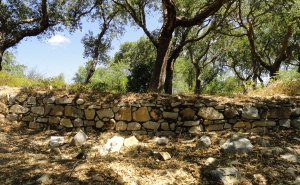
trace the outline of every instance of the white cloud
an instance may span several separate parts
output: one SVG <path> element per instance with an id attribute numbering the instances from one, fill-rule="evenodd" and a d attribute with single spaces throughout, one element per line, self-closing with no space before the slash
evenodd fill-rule
<path id="1" fill-rule="evenodd" d="M 71 42 L 70 39 L 67 38 L 61 35 L 56 35 L 54 36 L 53 36 L 49 39 L 47 41 L 50 45 L 55 46 L 59 46 L 63 44 L 69 43 Z"/>

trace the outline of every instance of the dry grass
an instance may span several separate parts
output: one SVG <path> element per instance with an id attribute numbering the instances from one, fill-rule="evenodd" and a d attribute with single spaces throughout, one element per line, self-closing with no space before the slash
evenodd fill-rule
<path id="1" fill-rule="evenodd" d="M 274 81 L 270 83 L 266 86 L 261 88 L 258 88 L 247 93 L 247 96 L 259 96 L 263 97 L 268 96 L 276 96 L 280 95 L 291 96 L 299 96 L 300 94 L 300 81 L 298 80 L 293 80 L 287 81 L 277 80 L 279 81 Z"/>
<path id="2" fill-rule="evenodd" d="M 104 156 L 100 156 L 98 150 L 108 139 L 116 135 L 120 135 L 124 137 L 130 137 L 125 133 L 103 132 L 93 130 L 86 132 L 89 138 L 84 149 L 90 158 L 77 160 L 75 157 L 83 148 L 71 147 L 62 148 L 59 155 L 48 146 L 50 136 L 57 135 L 64 136 L 66 143 L 69 143 L 71 139 L 75 134 L 75 130 L 64 131 L 46 130 L 36 131 L 28 129 L 21 124 L 16 122 L 8 122 L 3 116 L 0 120 L 0 132 L 1 136 L 5 136 L 0 139 L 0 184 L 32 184 L 44 174 L 49 174 L 50 178 L 43 184 L 66 184 L 70 185 L 77 184 L 148 184 L 156 185 L 172 184 L 221 184 L 213 178 L 207 173 L 211 170 L 218 167 L 225 167 L 234 166 L 241 172 L 243 179 L 240 184 L 260 184 L 264 181 L 268 184 L 291 184 L 296 178 L 285 171 L 291 166 L 297 170 L 296 175 L 299 175 L 300 168 L 298 164 L 285 161 L 278 156 L 268 157 L 263 156 L 259 153 L 261 148 L 256 142 L 256 137 L 263 137 L 270 140 L 272 146 L 277 146 L 281 147 L 288 146 L 292 147 L 298 152 L 300 152 L 300 146 L 298 141 L 292 138 L 299 136 L 299 131 L 285 130 L 279 130 L 263 136 L 253 135 L 246 133 L 236 133 L 231 131 L 213 132 L 208 132 L 202 133 L 211 137 L 212 145 L 207 149 L 199 149 L 195 147 L 196 143 L 182 144 L 181 141 L 191 139 L 191 135 L 183 135 L 176 137 L 170 137 L 170 143 L 165 146 L 160 146 L 148 141 L 153 138 L 149 136 L 137 136 L 140 145 L 128 148 L 123 147 L 120 153 L 114 153 Z M 248 154 L 236 155 L 226 155 L 220 151 L 220 147 L 223 142 L 233 134 L 241 134 L 249 138 L 254 146 L 254 150 Z M 169 152 L 173 158 L 167 161 L 161 161 L 153 156 L 153 151 L 162 151 Z M 206 160 L 210 157 L 217 159 L 210 163 Z M 284 137 L 278 139 L 274 134 L 279 134 Z M 238 162 L 237 164 L 231 163 L 234 161 Z"/>

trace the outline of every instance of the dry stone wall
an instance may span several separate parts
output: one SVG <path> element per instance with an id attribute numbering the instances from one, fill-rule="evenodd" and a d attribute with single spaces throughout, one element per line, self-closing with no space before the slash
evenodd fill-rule
<path id="1" fill-rule="evenodd" d="M 102 103 L 97 103 L 84 98 L 80 98 L 66 95 L 62 97 L 50 96 L 46 94 L 34 94 L 22 93 L 17 95 L 12 94 L 2 97 L 0 105 L 0 113 L 6 116 L 10 121 L 18 121 L 33 129 L 37 129 L 50 128 L 54 129 L 84 127 L 105 130 L 111 130 L 133 132 L 136 134 L 144 134 L 171 135 L 186 132 L 193 134 L 199 134 L 206 131 L 217 131 L 229 129 L 261 133 L 280 128 L 289 128 L 294 129 L 300 127 L 300 97 L 288 97 L 266 98 L 255 97 L 245 100 L 241 99 L 238 101 L 234 99 L 215 99 L 211 97 L 197 96 L 192 97 L 169 96 L 156 95 L 148 98 L 125 102 L 118 100 Z"/>

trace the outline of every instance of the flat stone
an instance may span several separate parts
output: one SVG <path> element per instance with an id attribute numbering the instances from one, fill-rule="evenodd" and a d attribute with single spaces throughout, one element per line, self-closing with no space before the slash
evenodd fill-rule
<path id="1" fill-rule="evenodd" d="M 195 115 L 195 110 L 194 110 L 190 108 L 187 108 L 183 110 L 179 113 L 181 114 L 183 119 L 185 120 L 189 120 L 193 119 L 193 118 Z"/>
<path id="2" fill-rule="evenodd" d="M 35 114 L 42 115 L 44 115 L 44 107 L 31 107 L 31 112 Z"/>
<path id="3" fill-rule="evenodd" d="M 132 113 L 133 120 L 139 122 L 146 122 L 150 120 L 150 116 L 148 111 L 147 108 L 148 107 L 142 107 L 140 108 L 136 111 Z"/>
<path id="4" fill-rule="evenodd" d="M 181 102 L 172 102 L 171 105 L 173 107 L 175 107 L 182 104 Z"/>
<path id="5" fill-rule="evenodd" d="M 266 121 L 254 121 L 252 124 L 253 129 L 255 127 L 272 127 L 276 126 L 276 122 L 274 121 L 264 120 Z"/>
<path id="6" fill-rule="evenodd" d="M 290 147 L 285 147 L 285 150 L 291 154 L 297 154 L 297 151 Z"/>
<path id="7" fill-rule="evenodd" d="M 131 108 L 129 107 L 121 107 L 115 114 L 115 119 L 118 120 L 127 121 L 131 121 L 132 119 L 131 112 Z"/>
<path id="8" fill-rule="evenodd" d="M 60 123 L 61 118 L 60 117 L 56 117 L 50 116 L 49 119 L 49 123 L 53 124 L 57 124 Z"/>
<path id="9" fill-rule="evenodd" d="M 255 107 L 245 107 L 242 111 L 242 117 L 248 119 L 260 119 L 260 117 L 258 113 L 258 109 Z"/>
<path id="10" fill-rule="evenodd" d="M 147 122 L 143 124 L 143 126 L 145 129 L 158 130 L 159 126 L 160 128 L 160 123 L 151 121 L 147 121 Z"/>
<path id="11" fill-rule="evenodd" d="M 33 117 L 29 115 L 24 116 L 22 117 L 22 121 L 32 122 L 33 121 Z"/>
<path id="12" fill-rule="evenodd" d="M 184 121 L 183 126 L 195 126 L 200 125 L 200 120 L 196 120 L 198 121 Z"/>
<path id="13" fill-rule="evenodd" d="M 71 104 L 73 100 L 74 99 L 69 98 L 65 96 L 65 97 L 59 98 L 58 97 L 55 101 L 56 104 Z"/>
<path id="14" fill-rule="evenodd" d="M 167 152 L 155 152 L 157 151 L 153 152 L 153 155 L 160 160 L 166 161 L 167 160 L 171 159 L 171 155 Z"/>
<path id="15" fill-rule="evenodd" d="M 199 135 L 203 133 L 204 131 L 203 126 L 201 125 L 197 125 L 199 126 L 192 126 L 189 130 L 188 132 L 191 134 L 194 134 Z"/>
<path id="16" fill-rule="evenodd" d="M 85 100 L 84 102 L 84 99 L 77 99 L 76 102 L 77 105 L 81 105 L 84 104 Z"/>
<path id="17" fill-rule="evenodd" d="M 210 157 L 206 159 L 205 164 L 206 165 L 210 165 L 217 161 L 217 159 L 212 157 Z"/>
<path id="18" fill-rule="evenodd" d="M 85 118 L 89 120 L 91 120 L 95 118 L 96 111 L 93 109 L 85 109 L 84 112 Z"/>
<path id="19" fill-rule="evenodd" d="M 70 119 L 66 118 L 62 118 L 60 121 L 60 125 L 66 127 L 73 127 L 73 125 Z"/>
<path id="20" fill-rule="evenodd" d="M 224 129 L 224 124 L 212 124 L 214 125 L 209 125 L 205 127 L 206 131 L 219 131 Z"/>
<path id="21" fill-rule="evenodd" d="M 163 118 L 170 119 L 177 119 L 178 115 L 178 113 L 172 112 L 163 112 Z"/>
<path id="22" fill-rule="evenodd" d="M 48 98 L 44 98 L 43 102 L 49 104 L 53 104 L 55 102 L 56 98 L 55 97 L 52 97 Z"/>
<path id="23" fill-rule="evenodd" d="M 292 118 L 291 125 L 296 128 L 300 128 L 300 117 L 297 118 L 293 119 Z"/>
<path id="24" fill-rule="evenodd" d="M 200 116 L 205 119 L 211 120 L 224 119 L 224 118 L 223 114 L 218 111 L 215 109 L 211 107 L 204 107 L 200 108 L 197 115 Z"/>
<path id="25" fill-rule="evenodd" d="M 17 121 L 18 119 L 18 115 L 16 114 L 8 114 L 7 117 L 8 120 L 12 122 L 13 121 Z"/>
<path id="26" fill-rule="evenodd" d="M 237 153 L 247 153 L 253 150 L 253 146 L 249 140 L 245 138 L 235 137 L 234 137 L 229 139 L 221 146 L 221 150 L 225 153 L 230 153 L 228 154 Z"/>
<path id="27" fill-rule="evenodd" d="M 62 116 L 63 115 L 64 107 L 62 106 L 54 106 L 50 112 L 49 115 L 54 116 Z"/>
<path id="28" fill-rule="evenodd" d="M 234 128 L 245 128 L 250 129 L 251 127 L 251 123 L 247 122 L 239 121 L 240 122 L 236 122 L 233 127 Z"/>
<path id="29" fill-rule="evenodd" d="M 269 113 L 267 117 L 269 119 L 289 119 L 292 113 L 292 108 L 290 107 L 282 107 L 278 109 L 277 108 L 273 108 L 269 110 Z"/>
<path id="30" fill-rule="evenodd" d="M 95 121 L 91 120 L 84 120 L 84 126 L 95 126 Z"/>
<path id="31" fill-rule="evenodd" d="M 36 122 L 45 123 L 49 122 L 48 121 L 48 118 L 46 117 L 47 118 L 38 117 L 36 120 Z"/>
<path id="32" fill-rule="evenodd" d="M 29 97 L 27 100 L 27 104 L 32 105 L 36 105 L 36 97 Z"/>
<path id="33" fill-rule="evenodd" d="M 19 95 L 15 97 L 15 101 L 16 100 L 21 103 L 23 103 L 28 97 L 28 95 L 26 94 L 21 94 L 23 95 Z"/>
<path id="34" fill-rule="evenodd" d="M 288 161 L 299 163 L 300 163 L 300 156 L 299 155 L 287 154 L 285 155 L 281 155 L 280 157 Z"/>
<path id="35" fill-rule="evenodd" d="M 292 115 L 295 116 L 300 116 L 300 108 L 296 108 L 292 109 Z"/>
<path id="36" fill-rule="evenodd" d="M 46 104 L 44 107 L 44 115 L 48 115 L 50 112 L 55 106 L 54 104 Z"/>
<path id="37" fill-rule="evenodd" d="M 127 130 L 130 131 L 136 131 L 141 129 L 141 124 L 140 124 L 137 122 L 130 122 L 129 124 L 128 122 Z"/>
<path id="38" fill-rule="evenodd" d="M 238 184 L 238 183 L 241 179 L 241 175 L 239 171 L 236 168 L 232 167 L 227 167 L 223 168 L 218 168 L 214 170 L 213 170 L 209 173 L 218 180 L 222 181 L 224 185 L 227 185 Z"/>
<path id="39" fill-rule="evenodd" d="M 104 126 L 104 122 L 100 120 L 99 119 L 96 123 L 96 128 L 102 128 Z"/>
<path id="40" fill-rule="evenodd" d="M 262 147 L 260 151 L 262 155 L 270 157 L 275 156 L 277 156 L 285 152 L 284 151 L 282 148 L 278 147 Z"/>
<path id="41" fill-rule="evenodd" d="M 21 106 L 22 105 L 14 105 L 10 108 L 9 112 L 19 114 L 24 114 L 28 112 L 29 110 L 29 108 Z"/>
<path id="42" fill-rule="evenodd" d="M 100 119 L 107 118 L 113 118 L 114 116 L 114 111 L 113 113 L 112 109 L 108 108 L 110 109 L 102 109 L 98 111 L 97 110 L 97 115 L 98 115 Z"/>
<path id="43" fill-rule="evenodd" d="M 167 122 L 163 122 L 159 125 L 161 125 L 161 129 L 166 131 L 169 130 L 170 130 L 169 123 Z"/>
<path id="44" fill-rule="evenodd" d="M 289 119 L 282 119 L 284 120 L 279 120 L 279 124 L 281 127 L 290 128 L 291 124 L 291 120 Z"/>
<path id="45" fill-rule="evenodd" d="M 160 145 L 167 145 L 169 141 L 170 140 L 166 137 L 160 137 L 162 138 L 157 138 L 156 141 L 157 144 Z"/>
<path id="46" fill-rule="evenodd" d="M 81 109 L 76 108 L 72 106 L 65 106 L 64 115 L 69 117 L 78 118 L 83 118 L 83 113 Z"/>
<path id="47" fill-rule="evenodd" d="M 137 140 L 135 136 L 131 136 L 131 137 L 125 139 L 124 141 L 124 145 L 125 147 L 129 147 L 133 146 L 138 145 L 139 141 Z"/>
<path id="48" fill-rule="evenodd" d="M 119 131 L 123 131 L 127 130 L 127 124 L 123 121 L 118 121 L 116 124 L 116 130 Z"/>

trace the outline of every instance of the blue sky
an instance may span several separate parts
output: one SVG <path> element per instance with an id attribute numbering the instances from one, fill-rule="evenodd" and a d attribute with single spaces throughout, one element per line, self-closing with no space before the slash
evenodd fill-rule
<path id="1" fill-rule="evenodd" d="M 83 58 L 83 53 L 84 49 L 81 40 L 84 35 L 88 30 L 92 30 L 94 33 L 98 33 L 98 27 L 97 22 L 93 23 L 84 23 L 82 31 L 77 30 L 75 33 L 71 34 L 66 31 L 62 33 L 58 33 L 48 39 L 40 40 L 35 37 L 29 37 L 22 41 L 18 44 L 16 49 L 10 49 L 9 51 L 13 52 L 16 57 L 17 62 L 25 65 L 29 69 L 34 69 L 45 76 L 46 78 L 56 76 L 62 73 L 65 75 L 65 79 L 67 83 L 73 83 L 72 79 L 77 71 L 79 66 L 84 65 L 87 61 L 87 59 Z M 137 41 L 140 37 L 145 35 L 143 31 L 134 27 L 127 26 L 125 34 L 119 39 L 114 39 L 112 44 L 113 50 L 109 54 L 113 57 L 115 52 L 119 50 L 119 45 L 127 41 Z M 153 29 L 157 27 L 158 23 L 157 20 L 152 20 L 149 27 Z"/>

